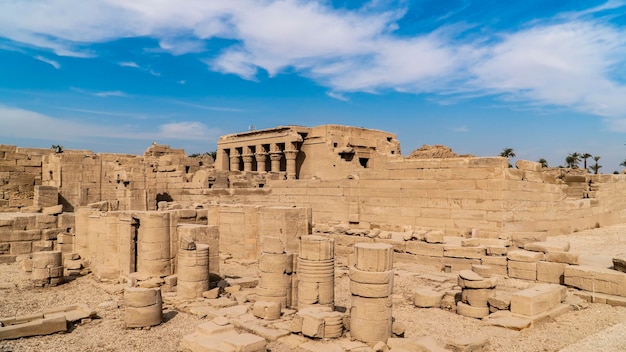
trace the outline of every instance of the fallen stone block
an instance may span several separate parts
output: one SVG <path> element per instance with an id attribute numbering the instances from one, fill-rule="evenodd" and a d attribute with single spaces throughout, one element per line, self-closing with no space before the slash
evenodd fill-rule
<path id="1" fill-rule="evenodd" d="M 508 270 L 508 276 L 512 278 L 516 278 L 535 281 L 537 273 L 536 262 L 521 262 L 510 260 L 509 259 L 507 268 Z"/>
<path id="2" fill-rule="evenodd" d="M 559 284 L 564 284 L 564 269 L 566 264 L 562 263 L 554 262 L 541 261 L 536 263 L 537 275 L 536 281 Z"/>
<path id="3" fill-rule="evenodd" d="M 414 305 L 418 307 L 425 308 L 440 308 L 441 306 L 443 295 L 444 297 L 444 292 L 439 292 L 426 288 L 420 288 L 415 291 L 414 296 Z"/>
<path id="4" fill-rule="evenodd" d="M 576 266 L 570 265 L 565 267 L 564 274 L 564 283 L 569 286 L 575 287 L 586 291 L 602 293 L 626 297 L 626 273 L 621 272 L 609 269 L 587 266 Z"/>
<path id="5" fill-rule="evenodd" d="M 495 296 L 495 290 L 490 288 L 488 289 L 462 289 L 462 302 L 468 304 L 473 307 L 488 307 L 488 299 Z"/>
<path id="6" fill-rule="evenodd" d="M 486 336 L 477 336 L 473 337 L 458 338 L 450 341 L 446 344 L 446 348 L 454 352 L 484 352 L 488 351 L 489 342 L 489 338 Z"/>
<path id="7" fill-rule="evenodd" d="M 64 316 L 52 316 L 54 317 L 46 318 L 36 319 L 21 323 L 10 325 L 3 322 L 4 327 L 0 327 L 0 340 L 11 339 L 15 339 L 23 337 L 42 335 L 46 335 L 67 330 L 67 321 Z"/>
<path id="8" fill-rule="evenodd" d="M 524 244 L 524 250 L 539 252 L 545 253 L 552 252 L 568 252 L 570 248 L 570 243 L 566 241 L 560 242 L 532 242 Z"/>
<path id="9" fill-rule="evenodd" d="M 508 252 L 509 248 L 508 247 L 498 246 L 486 246 L 486 252 L 488 256 L 506 256 Z"/>
<path id="10" fill-rule="evenodd" d="M 481 319 L 488 316 L 490 312 L 488 307 L 475 307 L 465 303 L 461 302 L 457 302 L 456 308 L 457 310 L 457 314 L 473 318 Z"/>
<path id="11" fill-rule="evenodd" d="M 488 302 L 489 306 L 494 308 L 497 310 L 509 310 L 511 301 L 511 293 L 505 292 L 496 292 L 494 296 L 488 298 Z"/>
<path id="12" fill-rule="evenodd" d="M 511 250 L 513 251 L 508 251 L 507 256 L 508 260 L 523 262 L 535 262 L 540 261 L 545 259 L 545 255 L 540 252 L 535 252 L 524 250 Z"/>
<path id="13" fill-rule="evenodd" d="M 472 267 L 472 271 L 476 272 L 477 273 L 484 278 L 490 278 L 492 274 L 492 271 L 490 266 L 486 265 L 481 265 L 473 264 Z"/>
<path id="14" fill-rule="evenodd" d="M 514 316 L 512 316 L 510 312 L 506 311 L 500 311 L 490 315 L 487 320 L 487 324 L 495 326 L 502 327 L 513 330 L 519 331 L 528 328 L 532 326 L 532 321 L 531 319 Z"/>
<path id="15" fill-rule="evenodd" d="M 550 252 L 546 254 L 546 261 L 552 262 L 569 264 L 574 265 L 579 265 L 579 253 L 563 252 Z"/>
<path id="16" fill-rule="evenodd" d="M 281 304 L 277 302 L 260 301 L 256 301 L 253 306 L 252 312 L 256 317 L 267 320 L 275 320 L 280 318 L 281 310 Z"/>
<path id="17" fill-rule="evenodd" d="M 441 231 L 430 231 L 424 234 L 424 240 L 428 243 L 438 243 L 440 244 L 444 242 L 444 233 Z"/>
<path id="18" fill-rule="evenodd" d="M 427 256 L 434 257 L 443 257 L 444 253 L 444 248 L 442 244 L 429 243 L 418 241 L 410 241 L 406 243 L 405 250 L 408 253 Z"/>
<path id="19" fill-rule="evenodd" d="M 613 258 L 613 266 L 614 270 L 615 270 L 626 273 L 626 253 L 620 253 Z"/>
<path id="20" fill-rule="evenodd" d="M 511 299 L 511 313 L 528 317 L 532 317 L 551 310 L 558 307 L 565 297 L 566 291 L 565 287 L 559 285 L 549 284 L 540 284 L 535 286 L 512 294 Z"/>
<path id="21" fill-rule="evenodd" d="M 466 247 L 448 246 L 444 246 L 444 257 L 462 258 L 475 259 L 480 259 L 486 255 L 486 251 L 485 247 Z"/>

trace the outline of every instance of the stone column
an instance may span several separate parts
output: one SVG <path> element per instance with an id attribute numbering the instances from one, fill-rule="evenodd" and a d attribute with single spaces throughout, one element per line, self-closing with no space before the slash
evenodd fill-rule
<path id="1" fill-rule="evenodd" d="M 44 251 L 42 252 L 36 252 L 32 254 L 32 266 L 31 279 L 36 287 L 54 286 L 63 283 L 63 276 L 62 253 L 61 251 Z"/>
<path id="2" fill-rule="evenodd" d="M 158 325 L 163 321 L 161 292 L 160 288 L 142 288 L 128 287 L 124 289 L 124 298 L 126 306 L 125 315 L 125 324 L 127 328 L 138 328 Z"/>
<path id="3" fill-rule="evenodd" d="M 193 299 L 201 297 L 203 292 L 209 290 L 209 246 L 205 244 L 194 244 L 191 249 L 181 247 L 178 252 L 178 271 L 177 296 L 187 299 Z"/>
<path id="4" fill-rule="evenodd" d="M 334 308 L 334 240 L 323 236 L 308 235 L 301 238 L 300 245 L 297 269 L 298 285 L 297 284 L 298 309 L 314 306 L 325 306 L 330 308 Z"/>
<path id="5" fill-rule="evenodd" d="M 256 150 L 255 156 L 257 163 L 257 172 L 262 173 L 266 172 L 266 162 L 268 153 L 266 151 L 262 145 L 257 145 Z"/>
<path id="6" fill-rule="evenodd" d="M 352 337 L 366 343 L 375 343 L 379 341 L 385 341 L 392 336 L 392 303 L 391 296 L 393 285 L 393 248 L 391 244 L 377 243 L 358 243 L 354 245 L 356 261 L 354 265 L 349 268 L 351 299 L 351 306 L 350 310 L 351 322 L 350 328 Z"/>
<path id="7" fill-rule="evenodd" d="M 280 152 L 272 152 L 270 153 L 271 167 L 271 172 L 280 172 L 280 161 L 282 158 L 282 152 L 278 151 Z"/>
<path id="8" fill-rule="evenodd" d="M 231 148 L 230 155 L 230 171 L 240 171 L 239 169 L 240 155 L 239 151 L 235 148 Z"/>
<path id="9" fill-rule="evenodd" d="M 139 224 L 137 235 L 137 248 L 136 271 L 154 277 L 160 277 L 167 276 L 172 274 L 170 243 L 170 217 L 169 213 L 152 211 L 153 212 L 143 212 L 137 213 Z"/>
<path id="10" fill-rule="evenodd" d="M 251 154 L 243 154 L 242 156 L 244 164 L 244 171 L 247 172 L 251 172 L 252 170 L 252 163 L 254 159 L 254 154 L 250 153 Z"/>
<path id="11" fill-rule="evenodd" d="M 286 159 L 286 166 L 287 178 L 290 179 L 296 179 L 296 159 L 299 151 L 296 149 L 292 149 L 290 150 L 284 150 L 284 154 Z"/>
<path id="12" fill-rule="evenodd" d="M 267 236 L 263 239 L 262 248 L 262 252 L 259 259 L 259 263 L 260 279 L 256 289 L 258 301 L 273 302 L 277 303 L 283 308 L 287 308 L 292 306 L 291 295 L 292 297 L 292 285 L 293 255 L 285 253 L 284 249 L 284 245 L 279 238 Z"/>

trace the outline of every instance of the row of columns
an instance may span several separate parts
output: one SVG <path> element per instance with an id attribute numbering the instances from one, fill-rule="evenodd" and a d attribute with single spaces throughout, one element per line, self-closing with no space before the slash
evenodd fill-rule
<path id="1" fill-rule="evenodd" d="M 284 154 L 286 161 L 286 171 L 288 179 L 296 179 L 296 160 L 299 150 L 294 147 L 293 149 L 280 150 L 277 145 L 271 145 L 271 149 L 268 153 L 262 146 L 258 146 L 257 149 L 262 151 L 253 153 L 250 147 L 244 147 L 244 153 L 240 153 L 236 148 L 230 148 L 230 171 L 242 171 L 251 172 L 252 170 L 253 162 L 256 158 L 257 165 L 257 169 L 260 172 L 265 172 L 266 168 L 267 157 L 269 156 L 270 162 L 270 172 L 280 172 L 280 162 Z M 243 161 L 244 169 L 240 170 L 240 157 Z"/>

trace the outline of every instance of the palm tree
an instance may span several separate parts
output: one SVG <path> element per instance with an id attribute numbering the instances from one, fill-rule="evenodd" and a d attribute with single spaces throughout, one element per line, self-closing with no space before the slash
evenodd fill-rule
<path id="1" fill-rule="evenodd" d="M 542 158 L 540 158 L 537 162 L 541 164 L 542 168 L 546 168 L 548 167 L 548 163 L 546 159 Z"/>
<path id="2" fill-rule="evenodd" d="M 584 169 L 587 169 L 587 159 L 592 157 L 592 155 L 588 153 L 583 153 L 580 157 L 582 160 L 583 158 L 584 165 Z"/>
<path id="3" fill-rule="evenodd" d="M 580 154 L 576 152 L 573 153 L 568 155 L 565 160 L 568 167 L 569 168 L 574 168 L 572 169 L 579 168 L 580 156 Z"/>
<path id="4" fill-rule="evenodd" d="M 623 166 L 626 167 L 626 159 L 621 163 L 620 162 L 619 166 Z"/>
<path id="5" fill-rule="evenodd" d="M 504 148 L 502 152 L 499 155 L 499 156 L 508 158 L 512 158 L 516 156 L 516 155 L 513 148 Z M 510 169 L 512 166 L 512 165 L 509 161 L 508 165 Z"/>
<path id="6" fill-rule="evenodd" d="M 598 164 L 598 162 L 601 157 L 599 156 L 594 156 L 593 158 L 595 162 L 595 164 L 590 167 L 591 171 L 595 172 L 593 173 L 597 175 L 599 170 L 602 166 Z"/>
<path id="7" fill-rule="evenodd" d="M 513 148 L 504 148 L 502 152 L 499 155 L 499 156 L 509 158 L 515 157 L 516 155 Z"/>

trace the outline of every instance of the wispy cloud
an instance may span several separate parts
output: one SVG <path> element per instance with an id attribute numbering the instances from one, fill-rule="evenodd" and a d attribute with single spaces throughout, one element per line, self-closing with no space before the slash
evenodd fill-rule
<path id="1" fill-rule="evenodd" d="M 35 59 L 43 62 L 48 64 L 52 66 L 56 69 L 60 69 L 61 65 L 56 61 L 49 59 L 39 55 L 32 57 Z"/>
<path id="2" fill-rule="evenodd" d="M 186 106 L 202 110 L 216 111 L 225 112 L 249 112 L 250 110 L 245 109 L 228 107 L 216 106 L 205 105 L 190 103 L 178 100 L 170 100 L 170 102 L 179 105 Z"/>
<path id="3" fill-rule="evenodd" d="M 133 62 L 118 62 L 119 66 L 125 67 L 140 68 L 140 67 L 137 63 Z"/>
<path id="4" fill-rule="evenodd" d="M 94 96 L 103 97 L 124 97 L 128 96 L 126 93 L 118 90 L 114 91 L 109 91 L 97 92 L 93 93 Z"/>
<path id="5" fill-rule="evenodd" d="M 61 139 L 96 137 L 103 138 L 133 140 L 194 140 L 215 141 L 222 133 L 218 129 L 213 129 L 198 121 L 178 121 L 157 125 L 153 131 L 146 131 L 145 126 L 128 124 L 111 126 L 60 117 L 53 117 L 28 110 L 0 105 L 0 122 L 3 127 L 0 131 L 0 137 L 28 136 L 34 139 L 49 139 L 51 135 Z"/>
<path id="6" fill-rule="evenodd" d="M 349 98 L 343 94 L 330 91 L 326 92 L 326 95 L 331 98 L 342 101 L 347 102 L 349 101 Z"/>

